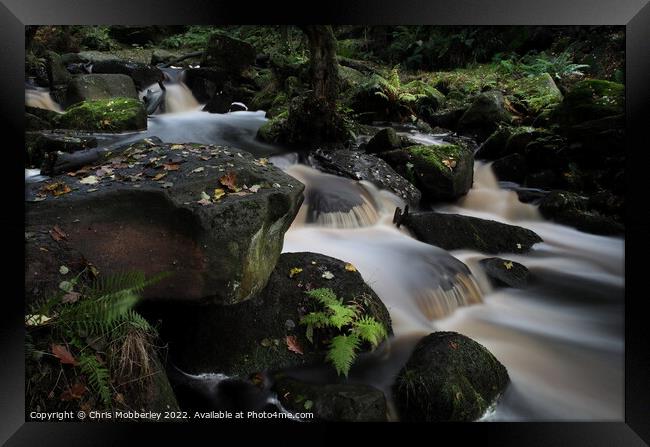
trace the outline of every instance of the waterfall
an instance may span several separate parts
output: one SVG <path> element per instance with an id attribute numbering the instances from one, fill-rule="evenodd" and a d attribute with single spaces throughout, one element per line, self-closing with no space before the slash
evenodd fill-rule
<path id="1" fill-rule="evenodd" d="M 31 107 L 49 110 L 54 112 L 61 113 L 62 109 L 59 104 L 54 101 L 51 96 L 49 90 L 44 89 L 28 88 L 25 92 L 25 100 L 26 106 Z"/>

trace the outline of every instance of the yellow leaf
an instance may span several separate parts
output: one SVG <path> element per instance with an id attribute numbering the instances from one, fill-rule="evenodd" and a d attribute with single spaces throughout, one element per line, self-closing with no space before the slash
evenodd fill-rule
<path id="1" fill-rule="evenodd" d="M 345 270 L 351 272 L 356 272 L 357 270 L 354 265 L 350 263 L 346 263 L 345 266 Z"/>
<path id="2" fill-rule="evenodd" d="M 289 278 L 293 278 L 296 275 L 302 272 L 304 270 L 301 268 L 293 267 L 295 268 L 290 269 L 289 274 Z"/>
<path id="3" fill-rule="evenodd" d="M 226 194 L 224 189 L 219 188 L 214 190 L 214 200 L 218 200 Z"/>
<path id="4" fill-rule="evenodd" d="M 181 144 L 175 144 L 171 146 L 171 149 L 174 150 L 181 150 L 185 147 Z"/>
<path id="5" fill-rule="evenodd" d="M 512 269 L 513 265 L 514 264 L 510 261 L 506 261 L 508 262 L 504 262 L 504 265 L 508 271 L 509 270 Z"/>

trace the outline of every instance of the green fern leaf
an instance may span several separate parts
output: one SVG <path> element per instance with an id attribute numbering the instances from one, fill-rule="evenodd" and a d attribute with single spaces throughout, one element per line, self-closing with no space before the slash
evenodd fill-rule
<path id="1" fill-rule="evenodd" d="M 356 352 L 359 346 L 360 342 L 359 338 L 353 334 L 348 335 L 339 335 L 332 338 L 329 350 L 327 354 L 326 359 L 332 363 L 339 375 L 343 374 L 347 377 L 351 366 L 356 356 Z"/>
<path id="2" fill-rule="evenodd" d="M 347 306 L 337 301 L 337 302 L 328 304 L 327 308 L 330 313 L 329 320 L 330 324 L 338 329 L 340 329 L 347 325 L 351 324 L 354 320 L 357 314 L 356 309 L 352 306 Z"/>
<path id="3" fill-rule="evenodd" d="M 318 300 L 322 305 L 326 306 L 331 303 L 337 303 L 338 299 L 332 289 L 326 288 L 321 288 L 315 289 L 307 292 L 307 295 Z"/>
<path id="4" fill-rule="evenodd" d="M 387 332 L 383 325 L 372 317 L 364 316 L 355 321 L 352 332 L 362 340 L 369 342 L 374 347 L 378 346 L 381 341 L 387 337 Z"/>
<path id="5" fill-rule="evenodd" d="M 78 362 L 82 372 L 86 377 L 93 390 L 99 395 L 104 405 L 108 406 L 111 402 L 111 394 L 109 382 L 109 370 L 102 365 L 100 363 L 94 355 L 83 355 Z"/>

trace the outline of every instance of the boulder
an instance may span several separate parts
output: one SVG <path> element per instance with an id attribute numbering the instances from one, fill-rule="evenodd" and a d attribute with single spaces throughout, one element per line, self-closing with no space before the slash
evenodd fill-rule
<path id="1" fill-rule="evenodd" d="M 201 67 L 215 67 L 232 72 L 240 72 L 245 68 L 255 63 L 256 52 L 253 46 L 246 42 L 220 33 L 214 33 L 209 38 L 201 63 Z"/>
<path id="2" fill-rule="evenodd" d="M 346 304 L 356 300 L 365 314 L 372 316 L 386 327 L 388 332 L 392 334 L 391 321 L 387 309 L 374 292 L 367 286 L 359 273 L 345 268 L 346 262 L 315 253 L 285 253 L 280 256 L 265 289 L 250 300 L 228 306 L 212 305 L 180 305 L 176 303 L 151 302 L 146 312 L 161 320 L 161 335 L 170 345 L 170 354 L 174 363 L 186 372 L 195 373 L 210 371 L 245 378 L 257 372 L 271 371 L 324 362 L 327 338 L 318 336 L 317 331 L 311 343 L 306 336 L 306 327 L 299 323 L 302 316 L 316 308 L 315 300 L 307 295 L 306 291 L 318 288 L 331 288 Z M 289 351 L 287 337 L 293 337 L 303 354 Z M 331 273 L 331 279 L 322 276 L 327 272 Z"/>
<path id="3" fill-rule="evenodd" d="M 393 395 L 401 421 L 414 422 L 472 421 L 480 418 L 506 387 L 509 381 L 507 370 L 485 347 L 469 338 L 455 332 L 434 332 L 419 341 L 405 366 L 400 371 L 393 388 Z"/>
<path id="4" fill-rule="evenodd" d="M 553 191 L 542 199 L 539 206 L 539 210 L 544 217 L 559 223 L 573 227 L 584 232 L 602 235 L 620 235 L 624 234 L 624 226 L 611 217 L 604 215 L 592 208 L 588 198 L 572 193 L 564 191 Z"/>
<path id="5" fill-rule="evenodd" d="M 508 155 L 493 162 L 492 169 L 494 173 L 500 181 L 509 181 L 521 184 L 524 182 L 526 175 L 526 159 L 521 155 L 516 153 L 514 154 Z"/>
<path id="6" fill-rule="evenodd" d="M 421 198 L 421 192 L 407 180 L 396 172 L 383 160 L 374 155 L 349 150 L 323 151 L 319 150 L 314 153 L 314 159 L 321 171 L 358 180 L 369 181 L 379 188 L 389 190 L 401 198 L 412 207 L 417 207 Z"/>
<path id="7" fill-rule="evenodd" d="M 505 259 L 493 257 L 481 260 L 480 263 L 487 275 L 495 286 L 504 286 L 516 288 L 523 288 L 527 287 L 529 279 L 529 272 L 527 268 L 521 264 Z"/>
<path id="8" fill-rule="evenodd" d="M 623 115 L 625 112 L 625 86 L 618 83 L 604 80 L 588 79 L 576 83 L 573 87 L 566 95 L 561 104 L 554 110 L 552 115 L 554 120 L 560 124 L 565 125 L 570 125 L 615 115 Z"/>
<path id="9" fill-rule="evenodd" d="M 113 132 L 117 133 L 126 131 L 145 130 L 147 126 L 147 115 L 142 102 L 136 99 L 119 97 L 110 99 L 88 100 L 76 104 L 57 117 L 55 123 L 58 128 L 82 130 L 93 132 Z"/>
<path id="10" fill-rule="evenodd" d="M 181 54 L 172 52 L 162 49 L 157 48 L 153 50 L 151 58 L 150 64 L 154 66 L 160 64 L 165 64 L 170 62 L 182 56 Z"/>
<path id="11" fill-rule="evenodd" d="M 387 422 L 387 406 L 385 396 L 383 392 L 369 385 L 345 383 L 339 384 L 313 384 L 304 382 L 285 376 L 276 379 L 273 388 L 283 406 L 290 411 L 295 413 L 312 412 L 316 421 L 348 422 Z"/>
<path id="12" fill-rule="evenodd" d="M 233 74 L 223 67 L 198 67 L 185 70 L 184 75 L 184 82 L 190 89 L 197 100 L 202 103 L 208 101 L 221 91 L 223 86 L 229 81 L 235 81 L 236 84 L 241 81 L 239 74 Z"/>
<path id="13" fill-rule="evenodd" d="M 50 129 L 52 127 L 50 123 L 43 119 L 37 116 L 30 113 L 25 113 L 25 131 L 33 131 Z"/>
<path id="14" fill-rule="evenodd" d="M 282 248 L 284 234 L 295 216 L 302 201 L 303 185 L 273 166 L 259 162 L 248 152 L 215 146 L 156 144 L 147 141 L 107 154 L 108 158 L 73 177 L 65 175 L 55 177 L 46 184 L 31 184 L 28 193 L 32 200 L 27 207 L 27 227 L 49 228 L 56 224 L 66 233 L 71 246 L 93 261 L 102 272 L 137 270 L 150 274 L 170 272 L 172 276 L 146 291 L 145 298 L 232 304 L 249 299 L 264 288 Z M 215 189 L 223 189 L 225 193 L 215 200 Z M 259 185 L 255 190 L 243 189 L 244 185 Z"/>
<path id="15" fill-rule="evenodd" d="M 25 146 L 29 164 L 33 166 L 41 167 L 46 153 L 57 151 L 65 152 L 69 153 L 97 146 L 97 140 L 95 137 L 83 135 L 77 135 L 73 132 L 64 133 L 58 132 L 41 131 L 39 132 L 27 131 L 25 134 Z"/>
<path id="16" fill-rule="evenodd" d="M 458 125 L 458 131 L 463 134 L 473 136 L 482 141 L 497 129 L 499 122 L 511 122 L 511 117 L 505 108 L 505 99 L 502 93 L 498 91 L 489 91 L 480 94 L 475 98 L 471 105 L 464 113 L 460 119 Z"/>
<path id="17" fill-rule="evenodd" d="M 135 85 L 138 90 L 142 90 L 158 82 L 162 82 L 164 77 L 162 71 L 156 67 L 142 63 L 124 60 L 107 60 L 94 62 L 92 66 L 92 74 L 121 74 L 126 75 L 132 78 Z"/>
<path id="18" fill-rule="evenodd" d="M 129 76 L 122 74 L 89 74 L 74 76 L 68 84 L 66 95 L 66 104 L 68 107 L 83 101 L 103 99 L 120 98 L 138 98 L 134 82 Z"/>
<path id="19" fill-rule="evenodd" d="M 381 130 L 369 140 L 366 146 L 366 152 L 373 154 L 392 150 L 399 149 L 401 145 L 400 139 L 393 128 L 386 128 Z"/>
<path id="20" fill-rule="evenodd" d="M 502 126 L 493 132 L 480 146 L 475 155 L 478 160 L 495 160 L 505 155 L 505 148 L 509 138 L 512 134 L 512 128 L 508 126 Z"/>
<path id="21" fill-rule="evenodd" d="M 220 89 L 220 91 L 215 93 L 212 97 L 206 104 L 203 110 L 212 113 L 226 113 L 230 111 L 232 104 L 236 102 L 245 103 L 249 103 L 255 94 L 255 92 L 252 88 L 248 86 L 227 81 Z"/>
<path id="22" fill-rule="evenodd" d="M 408 214 L 402 221 L 414 235 L 419 240 L 447 250 L 469 249 L 491 254 L 506 253 L 525 253 L 536 243 L 542 242 L 541 238 L 533 231 L 520 227 L 489 220 L 455 214 L 448 214 L 433 212 L 420 212 Z"/>
<path id="23" fill-rule="evenodd" d="M 473 184 L 473 168 L 474 160 L 473 153 L 467 146 L 460 144 L 441 144 L 443 145 L 413 146 L 398 150 L 381 153 L 380 156 L 400 174 L 416 186 L 424 194 L 424 198 L 430 201 L 452 201 L 467 193 Z"/>
<path id="24" fill-rule="evenodd" d="M 455 130 L 457 129 L 459 121 L 467 109 L 467 107 L 448 107 L 446 108 L 427 115 L 426 119 L 429 124 L 434 127 L 438 127 L 446 129 Z"/>

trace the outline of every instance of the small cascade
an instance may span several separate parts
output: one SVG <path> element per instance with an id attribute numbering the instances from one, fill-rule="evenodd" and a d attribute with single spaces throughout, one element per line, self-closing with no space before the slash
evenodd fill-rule
<path id="1" fill-rule="evenodd" d="M 25 92 L 25 102 L 26 106 L 31 107 L 49 110 L 59 113 L 62 113 L 62 109 L 60 105 L 53 100 L 50 94 L 49 90 L 45 89 L 35 88 L 28 88 Z"/>
<path id="2" fill-rule="evenodd" d="M 166 89 L 164 103 L 164 108 L 166 113 L 174 113 L 197 110 L 200 106 L 198 102 L 187 85 L 181 81 L 180 82 L 165 85 Z"/>

